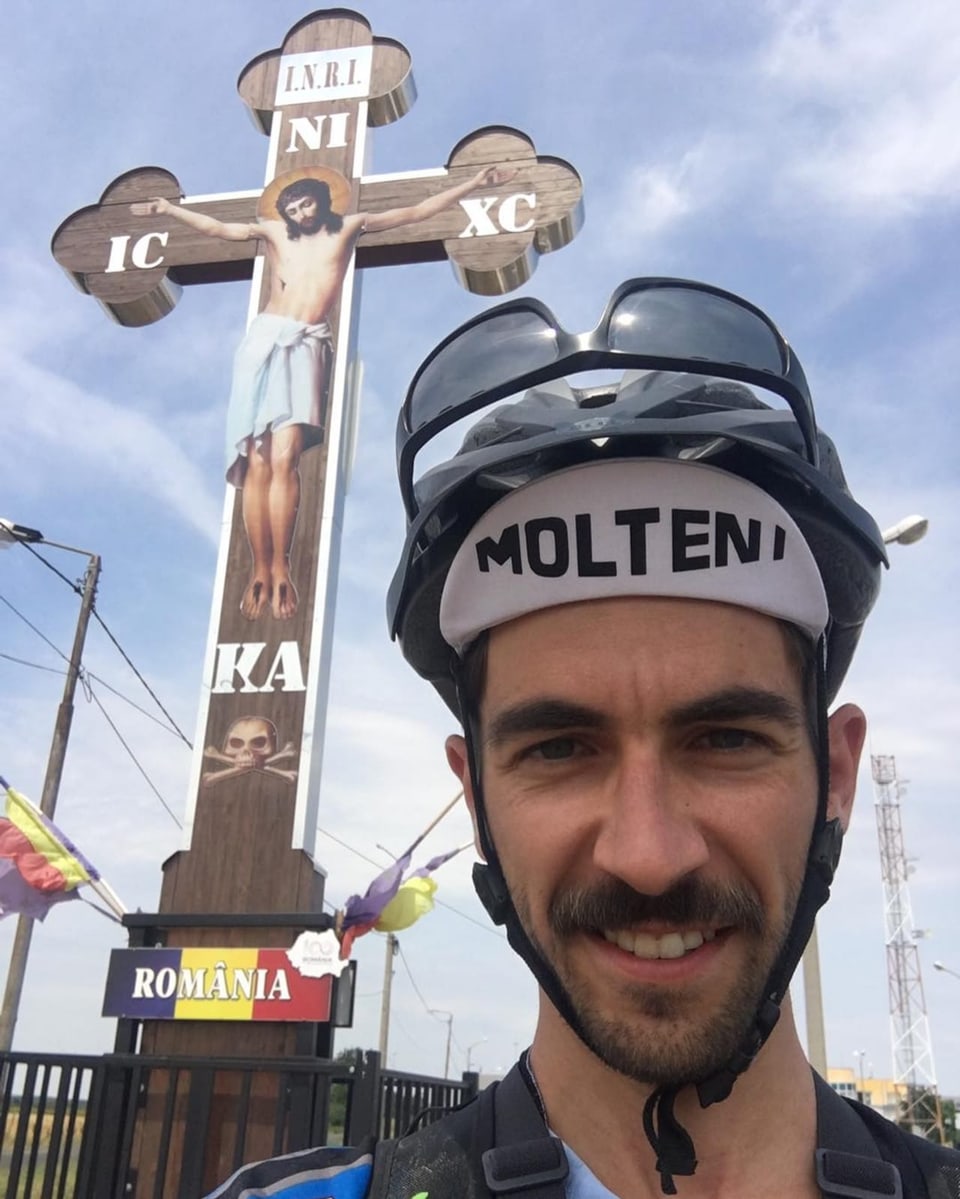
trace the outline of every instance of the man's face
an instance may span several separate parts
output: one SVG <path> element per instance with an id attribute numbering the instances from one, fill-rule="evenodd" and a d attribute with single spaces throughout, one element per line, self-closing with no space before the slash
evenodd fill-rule
<path id="1" fill-rule="evenodd" d="M 304 233 L 308 234 L 315 231 L 321 222 L 317 200 L 311 196 L 304 196 L 291 201 L 285 205 L 284 210 L 286 217 Z"/>
<path id="2" fill-rule="evenodd" d="M 581 1019 L 591 1048 L 613 1068 L 648 1083 L 678 1082 L 702 1076 L 728 1059 L 745 1031 L 791 919 L 802 879 L 816 805 L 816 769 L 805 718 L 801 672 L 781 627 L 771 618 L 723 604 L 644 598 L 562 605 L 512 622 L 492 631 L 481 711 L 482 774 L 488 818 L 515 906 L 528 934 L 558 975 Z"/>

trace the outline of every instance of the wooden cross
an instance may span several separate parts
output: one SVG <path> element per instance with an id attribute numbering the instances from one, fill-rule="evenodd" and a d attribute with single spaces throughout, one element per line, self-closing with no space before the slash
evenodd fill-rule
<path id="1" fill-rule="evenodd" d="M 252 323 L 237 353 L 228 416 L 232 519 L 221 546 L 214 603 L 220 609 L 208 649 L 202 706 L 203 742 L 196 747 L 188 813 L 188 847 L 165 864 L 161 911 L 257 912 L 318 910 L 322 885 L 308 852 L 314 844 L 345 464 L 355 383 L 351 331 L 355 268 L 449 259 L 461 284 L 482 295 L 502 294 L 528 279 L 539 255 L 570 242 L 581 222 L 581 181 L 572 166 L 537 154 L 528 136 L 506 127 L 481 128 L 460 140 L 442 169 L 379 177 L 362 175 L 367 126 L 390 123 L 407 112 L 415 96 L 407 49 L 392 39 L 376 37 L 359 14 L 339 9 L 314 13 L 293 27 L 280 48 L 256 57 L 242 72 L 238 88 L 259 129 L 271 139 L 264 190 L 183 198 L 179 179 L 159 168 L 134 169 L 111 182 L 97 203 L 70 215 L 53 237 L 53 255 L 73 280 L 122 325 L 141 326 L 170 312 L 184 285 L 253 278 Z M 230 730 L 243 721 L 268 721 L 276 744 L 295 747 L 281 769 L 237 770 L 217 781 L 209 759 L 231 758 Z"/>
<path id="2" fill-rule="evenodd" d="M 221 542 L 200 717 L 203 739 L 195 748 L 188 806 L 187 844 L 164 864 L 160 914 L 319 912 L 324 881 L 313 860 L 345 474 L 356 386 L 352 332 L 355 268 L 449 259 L 461 284 L 481 295 L 499 295 L 528 280 L 539 255 L 569 243 L 581 224 L 581 184 L 575 169 L 559 159 L 538 156 L 529 137 L 506 127 L 481 128 L 460 140 L 441 169 L 378 177 L 362 175 L 367 127 L 388 124 L 407 113 L 415 97 L 408 51 L 394 39 L 374 37 L 365 18 L 342 8 L 310 14 L 289 31 L 281 47 L 258 56 L 242 71 L 238 91 L 270 145 L 264 190 L 183 198 L 180 182 L 166 170 L 140 167 L 113 180 L 96 203 L 69 216 L 53 237 L 53 255 L 81 290 L 95 297 L 118 323 L 139 327 L 171 311 L 184 285 L 252 278 L 251 323 L 237 352 L 228 413 L 228 527 Z M 158 1026 L 144 1028 L 142 1050 L 160 1053 L 236 1053 L 239 1030 L 217 1024 Z M 168 934 L 168 945 L 291 944 L 289 929 L 192 929 Z M 278 1055 L 304 1046 L 280 1025 L 244 1028 L 241 1051 L 252 1056 Z M 212 1179 L 227 1172 L 211 1161 Z"/>

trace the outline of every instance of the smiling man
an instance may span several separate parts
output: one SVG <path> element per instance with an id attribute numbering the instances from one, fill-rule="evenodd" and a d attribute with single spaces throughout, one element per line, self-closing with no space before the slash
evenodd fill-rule
<path id="1" fill-rule="evenodd" d="M 375 1196 L 457 1199 L 516 1194 L 524 1199 L 649 1199 L 660 1193 L 719 1199 L 959 1195 L 960 1156 L 901 1131 L 870 1110 L 840 1099 L 809 1069 L 794 1024 L 787 988 L 832 880 L 850 816 L 866 718 L 852 703 L 828 713 L 877 593 L 885 548 L 874 520 L 850 497 L 834 447 L 817 426 L 803 371 L 766 315 L 731 293 L 683 280 L 637 279 L 616 289 L 596 330 L 572 337 L 537 300 L 510 301 L 473 320 L 442 342 L 417 373 L 399 417 L 399 465 L 409 533 L 388 601 L 391 628 L 411 665 L 435 686 L 463 726 L 447 743 L 447 759 L 466 790 L 481 858 L 473 874 L 482 901 L 540 983 L 539 1017 L 532 1046 L 505 1080 L 462 1111 L 397 1142 L 355 1152 L 347 1165 L 323 1149 L 291 1160 L 272 1194 L 327 1196 L 334 1189 L 292 1190 L 308 1164 Z M 454 458 L 415 478 L 416 454 L 452 422 L 486 408 Z M 611 366 L 627 368 L 620 383 L 575 389 L 565 376 Z"/>

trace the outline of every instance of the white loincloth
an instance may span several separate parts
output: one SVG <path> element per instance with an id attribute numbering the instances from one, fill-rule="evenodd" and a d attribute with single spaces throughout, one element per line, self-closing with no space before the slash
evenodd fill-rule
<path id="1" fill-rule="evenodd" d="M 312 434 L 305 439 L 304 446 L 314 444 L 322 438 L 323 419 L 333 350 L 331 331 L 327 321 L 310 324 L 272 313 L 261 313 L 251 323 L 235 354 L 227 421 L 227 481 L 241 487 L 245 476 L 250 437 L 258 444 L 265 434 L 290 425 L 309 426 Z"/>

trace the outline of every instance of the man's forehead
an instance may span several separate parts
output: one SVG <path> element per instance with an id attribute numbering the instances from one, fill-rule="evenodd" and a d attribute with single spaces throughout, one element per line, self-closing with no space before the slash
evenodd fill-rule
<path id="1" fill-rule="evenodd" d="M 484 697 L 506 698 L 506 694 L 533 693 L 547 680 L 574 695 L 580 686 L 601 689 L 639 671 L 650 678 L 667 679 L 678 693 L 713 687 L 731 678 L 760 682 L 784 677 L 785 668 L 796 681 L 800 678 L 798 645 L 806 639 L 774 617 L 726 602 L 638 596 L 582 601 L 529 613 L 489 630 L 486 653 Z"/>

